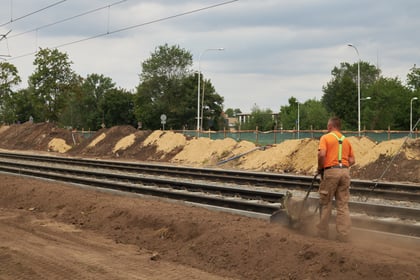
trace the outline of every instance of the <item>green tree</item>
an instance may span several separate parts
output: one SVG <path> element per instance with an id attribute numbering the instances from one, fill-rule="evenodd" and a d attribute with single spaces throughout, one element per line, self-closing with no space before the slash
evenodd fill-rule
<path id="1" fill-rule="evenodd" d="M 215 89 L 212 84 L 210 80 L 203 80 L 202 87 L 203 85 L 202 92 L 202 96 L 203 100 L 202 107 L 202 114 L 203 121 L 202 125 L 203 129 L 207 129 L 218 130 L 224 128 L 224 119 L 222 115 L 223 111 L 223 106 L 224 98 L 215 92 Z"/>
<path id="2" fill-rule="evenodd" d="M 296 127 L 297 123 L 298 115 L 297 110 L 298 112 L 298 102 L 296 98 L 292 96 L 288 99 L 289 105 L 283 106 L 281 106 L 280 111 L 279 118 L 280 122 L 279 127 L 282 129 L 289 130 L 298 128 Z"/>
<path id="3" fill-rule="evenodd" d="M 255 104 L 251 110 L 251 114 L 247 122 L 243 124 L 242 123 L 241 130 L 255 130 L 257 127 L 259 131 L 266 131 L 274 129 L 275 123 L 275 119 L 273 119 L 273 114 L 272 110 L 268 109 L 264 109 L 264 110 L 261 109 Z"/>
<path id="4" fill-rule="evenodd" d="M 407 84 L 412 93 L 410 97 L 410 108 L 412 104 L 412 110 L 413 126 L 415 125 L 417 121 L 420 117 L 420 106 L 418 105 L 420 102 L 420 68 L 416 67 L 416 65 L 414 65 L 414 67 L 410 69 L 410 71 L 407 75 Z M 416 103 L 411 103 L 411 99 L 415 97 L 419 98 L 418 99 L 417 101 L 412 100 Z M 417 129 L 419 129 L 419 126 L 417 126 Z"/>
<path id="5" fill-rule="evenodd" d="M 35 122 L 41 118 L 39 114 L 41 105 L 35 97 L 31 89 L 27 88 L 18 91 L 13 94 L 12 102 L 16 116 L 16 120 L 23 122 L 28 121 L 32 117 Z"/>
<path id="6" fill-rule="evenodd" d="M 225 114 L 229 117 L 235 117 L 237 115 L 242 113 L 242 111 L 238 108 L 234 109 L 232 108 L 228 108 L 227 110 L 226 108 Z"/>
<path id="7" fill-rule="evenodd" d="M 304 130 L 308 130 L 312 129 L 319 130 L 325 129 L 328 121 L 329 115 L 327 111 L 323 105 L 322 102 L 314 99 L 311 99 L 304 102 L 300 107 L 300 129 Z"/>
<path id="8" fill-rule="evenodd" d="M 188 67 L 192 65 L 192 54 L 184 49 L 182 49 L 178 46 L 169 46 L 166 44 L 156 48 L 154 53 L 151 54 L 151 57 L 142 63 L 142 68 L 143 70 L 140 76 L 141 81 L 147 81 L 156 79 L 160 79 L 168 81 L 175 79 L 183 78 Z M 163 82 L 161 86 L 166 86 Z"/>
<path id="9" fill-rule="evenodd" d="M 365 121 L 368 129 L 380 129 L 385 130 L 389 127 L 392 129 L 408 130 L 409 126 L 409 103 L 412 95 L 409 89 L 403 85 L 401 81 L 397 78 L 387 78 L 381 77 L 376 82 L 366 89 L 366 95 L 371 97 L 371 99 L 362 101 L 361 106 L 361 119 Z"/>
<path id="10" fill-rule="evenodd" d="M 299 128 L 302 130 L 309 130 L 314 129 L 318 130 L 325 129 L 329 116 L 328 112 L 326 110 L 321 101 L 318 101 L 314 99 L 309 99 L 303 103 L 299 103 Z M 285 106 L 281 106 L 280 111 L 280 123 L 281 127 L 287 130 L 293 129 L 297 129 L 298 111 L 298 101 L 294 96 L 288 99 L 289 105 Z"/>
<path id="11" fill-rule="evenodd" d="M 160 115 L 164 114 L 167 115 L 167 120 L 166 127 L 176 129 L 180 129 L 184 128 L 193 129 L 197 121 L 196 117 L 197 109 L 197 74 L 193 74 L 187 71 L 192 65 L 192 55 L 187 51 L 177 46 L 170 46 L 166 45 L 157 47 L 151 57 L 142 63 L 142 72 L 140 75 L 140 81 L 134 101 L 135 105 L 135 115 L 138 121 L 142 122 L 144 128 L 151 129 L 157 129 L 161 128 L 161 124 Z M 205 88 L 204 111 L 203 128 L 217 127 L 222 110 L 222 106 L 223 98 L 216 93 L 210 81 L 203 79 L 203 88 Z"/>
<path id="12" fill-rule="evenodd" d="M 357 70 L 358 66 L 357 63 L 351 65 L 348 63 L 341 63 L 339 68 L 335 66 L 331 73 L 333 77 L 323 88 L 324 95 L 323 95 L 321 100 L 327 110 L 331 115 L 335 115 L 341 118 L 343 122 L 343 129 L 357 129 L 358 125 L 358 99 Z M 365 96 L 365 92 L 377 79 L 381 71 L 374 66 L 366 62 L 360 62 L 360 76 L 361 98 Z"/>
<path id="13" fill-rule="evenodd" d="M 112 79 L 101 74 L 90 74 L 84 80 L 82 85 L 83 97 L 82 101 L 86 109 L 83 114 L 86 123 L 86 127 L 95 130 L 101 127 L 105 122 L 105 104 L 106 102 L 105 97 L 107 93 L 116 89 L 115 83 L 112 80 Z"/>
<path id="14" fill-rule="evenodd" d="M 78 77 L 71 68 L 72 63 L 68 58 L 67 54 L 61 52 L 56 49 L 51 50 L 47 48 L 45 49 L 40 48 L 36 55 L 33 63 L 35 67 L 35 70 L 29 78 L 29 85 L 33 90 L 35 96 L 43 106 L 42 105 L 41 112 L 42 120 L 57 121 L 60 112 L 66 104 L 66 100 L 71 92 L 74 85 L 78 81 Z"/>
<path id="15" fill-rule="evenodd" d="M 86 129 L 90 128 L 86 126 L 86 115 L 91 113 L 87 104 L 84 99 L 84 93 L 81 86 L 83 78 L 78 77 L 78 82 L 73 84 L 71 88 L 66 91 L 66 97 L 63 101 L 63 105 L 58 114 L 58 120 L 61 125 L 68 127 L 79 129 Z"/>
<path id="16" fill-rule="evenodd" d="M 168 127 L 173 126 L 175 120 L 180 117 L 174 115 L 175 110 L 182 111 L 191 117 L 194 116 L 193 104 L 185 105 L 184 95 L 194 96 L 193 93 L 194 88 L 193 77 L 187 75 L 187 70 L 192 64 L 192 55 L 187 51 L 176 46 L 169 47 L 166 43 L 165 45 L 157 47 L 151 57 L 142 63 L 142 72 L 140 75 L 140 82 L 135 99 L 135 114 L 138 120 L 142 122 L 144 128 L 153 129 L 159 129 L 161 126 L 160 115 L 165 114 L 168 116 Z M 186 81 L 184 77 L 190 77 Z M 187 124 L 192 125 L 193 121 Z"/>
<path id="17" fill-rule="evenodd" d="M 16 120 L 16 116 L 15 107 L 12 100 L 13 98 L 13 92 L 14 94 L 13 88 L 21 82 L 21 78 L 19 77 L 17 68 L 14 65 L 7 62 L 0 62 L 0 117 L 3 122 L 10 123 Z"/>
<path id="18" fill-rule="evenodd" d="M 113 89 L 105 92 L 105 96 L 104 111 L 105 111 L 104 118 L 105 123 L 107 127 L 110 127 L 118 125 L 129 125 L 136 126 L 136 120 L 134 115 L 134 111 L 133 94 L 123 89 Z"/>
<path id="19" fill-rule="evenodd" d="M 407 75 L 407 84 L 410 89 L 415 92 L 420 92 L 420 68 L 416 67 L 416 65 L 414 65 L 414 67 L 410 69 L 410 71 Z"/>

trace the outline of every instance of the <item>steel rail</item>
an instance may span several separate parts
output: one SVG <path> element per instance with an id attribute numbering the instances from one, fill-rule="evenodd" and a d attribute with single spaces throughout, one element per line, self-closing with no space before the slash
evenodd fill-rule
<path id="1" fill-rule="evenodd" d="M 9 166 L 3 163 L 0 167 L 0 171 L 41 178 L 45 178 L 49 179 L 101 188 L 145 195 L 150 195 L 159 197 L 185 201 L 196 203 L 202 205 L 208 205 L 231 209 L 270 215 L 276 211 L 282 206 L 278 203 L 273 203 L 256 199 L 252 200 L 235 196 L 226 196 L 222 193 L 218 195 L 196 191 L 192 192 L 187 190 L 174 189 L 169 186 L 164 187 L 160 186 L 141 185 L 121 180 L 130 177 L 118 175 L 116 181 L 109 177 L 114 175 L 108 173 L 104 177 L 102 173 L 99 178 L 90 177 L 100 172 L 86 171 L 80 171 L 77 176 L 75 170 L 64 168 L 60 170 L 65 173 L 53 172 L 53 170 L 58 171 L 61 168 L 56 168 L 37 166 L 39 170 L 36 170 L 34 165 L 28 165 L 12 163 Z M 352 217 L 353 224 L 357 227 L 373 229 L 387 232 L 420 237 L 420 225 L 380 220 L 370 217 Z M 404 210 L 404 218 L 419 218 L 419 209 L 409 209 L 408 213 L 406 209 L 402 209 L 398 207 L 362 205 L 364 203 L 351 203 L 352 212 L 358 208 L 364 213 L 370 215 L 373 213 L 380 214 L 386 213 L 400 216 Z M 370 207 L 377 207 L 371 213 Z M 357 205 L 356 209 L 353 205 Z"/>
<path id="2" fill-rule="evenodd" d="M 92 169 L 88 170 L 84 169 L 78 169 L 73 167 L 51 166 L 45 166 L 34 164 L 15 162 L 1 163 L 0 170 L 5 172 L 9 171 L 15 173 L 30 175 L 37 170 L 39 171 L 34 174 L 49 176 L 48 171 L 49 173 L 66 174 L 76 176 L 82 176 L 91 178 L 111 180 L 133 184 L 148 184 L 158 186 L 165 186 L 173 189 L 186 190 L 193 192 L 200 192 L 213 193 L 217 194 L 221 193 L 225 196 L 229 196 L 231 197 L 238 196 L 245 199 L 257 199 L 274 203 L 282 200 L 284 194 L 280 192 L 265 191 L 254 189 L 212 184 L 208 182 L 206 183 L 196 182 L 189 180 L 188 181 L 176 179 L 169 177 L 144 176 L 122 173 L 105 172 L 101 169 L 97 170 Z M 54 175 L 54 179 L 59 179 L 59 175 Z"/>
<path id="3" fill-rule="evenodd" d="M 46 161 L 58 163 L 70 164 L 78 166 L 96 167 L 100 166 L 111 170 L 115 170 L 139 173 L 166 175 L 175 176 L 183 178 L 187 177 L 205 179 L 224 182 L 243 183 L 254 186 L 279 187 L 302 190 L 306 189 L 312 180 L 312 176 L 300 176 L 288 174 L 280 174 L 264 172 L 255 172 L 231 170 L 224 170 L 208 168 L 194 168 L 161 164 L 139 163 L 104 160 L 74 158 L 37 155 L 6 153 L 0 153 L 0 157 L 39 161 Z M 401 200 L 408 200 L 420 203 L 420 184 L 413 184 L 389 182 L 379 182 L 364 180 L 352 180 L 351 185 L 353 194 L 362 196 L 385 197 L 388 199 Z M 372 186 L 376 185 L 374 191 Z"/>
<path id="4" fill-rule="evenodd" d="M 113 175 L 107 174 L 106 179 L 102 178 L 96 178 L 91 176 L 98 173 L 90 171 L 70 172 L 73 174 L 65 174 L 57 172 L 59 168 L 42 167 L 36 170 L 32 166 L 28 166 L 17 164 L 10 164 L 9 166 L 1 165 L 0 171 L 8 173 L 30 176 L 39 178 L 43 178 L 72 183 L 85 185 L 134 193 L 161 197 L 205 204 L 261 213 L 270 214 L 279 209 L 281 205 L 278 203 L 268 202 L 255 199 L 253 200 L 232 196 L 223 196 L 222 194 L 206 193 L 197 191 L 191 191 L 172 188 L 169 186 L 143 185 L 120 180 L 129 177 L 118 175 L 112 180 Z M 162 183 L 162 180 L 157 180 L 153 183 Z M 70 170 L 60 169 L 66 173 Z M 166 180 L 165 184 L 170 183 Z M 153 180 L 146 179 L 152 182 Z"/>
<path id="5" fill-rule="evenodd" d="M 76 168 L 72 165 L 67 167 L 45 166 L 39 164 L 14 162 L 9 161 L 0 164 L 0 171 L 38 177 L 122 191 L 162 197 L 233 209 L 249 211 L 266 214 L 271 214 L 282 207 L 280 202 L 285 193 L 263 191 L 238 187 L 233 187 L 214 185 L 208 183 L 199 183 L 171 178 L 141 177 L 137 175 L 106 172 L 102 170 L 89 170 Z M 349 206 L 353 212 L 363 213 L 371 217 L 392 218 L 402 218 L 406 220 L 420 220 L 420 209 L 403 207 L 398 207 L 355 202 L 350 202 Z M 378 220 L 366 222 L 366 218 L 354 217 L 353 222 L 356 226 L 359 224 L 365 226 L 369 223 L 369 228 L 384 229 L 388 231 L 410 235 L 420 236 L 420 229 L 419 225 L 405 224 Z"/>

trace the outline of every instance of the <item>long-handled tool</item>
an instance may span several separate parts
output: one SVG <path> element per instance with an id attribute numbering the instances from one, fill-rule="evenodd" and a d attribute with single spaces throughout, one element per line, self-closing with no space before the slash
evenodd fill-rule
<path id="1" fill-rule="evenodd" d="M 270 218 L 270 222 L 277 222 L 289 226 L 293 228 L 300 228 L 307 218 L 312 218 L 316 213 L 319 207 L 318 203 L 317 201 L 316 205 L 308 203 L 308 199 L 310 192 L 314 189 L 316 179 L 319 174 L 315 174 L 313 178 L 304 198 L 302 201 L 296 199 L 292 197 L 292 193 L 287 191 L 285 196 L 282 202 L 282 208 L 273 213 Z M 315 208 L 312 212 L 310 208 Z"/>

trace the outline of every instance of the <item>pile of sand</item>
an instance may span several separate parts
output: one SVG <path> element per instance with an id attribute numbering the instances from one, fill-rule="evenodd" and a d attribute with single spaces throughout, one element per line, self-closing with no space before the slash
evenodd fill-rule
<path id="1" fill-rule="evenodd" d="M 136 136 L 134 135 L 136 134 L 131 134 L 119 140 L 115 145 L 112 151 L 114 153 L 121 151 L 126 149 L 135 143 Z"/>
<path id="2" fill-rule="evenodd" d="M 418 140 L 417 142 L 413 139 L 408 139 L 408 140 L 406 143 L 408 144 L 407 147 L 404 147 L 404 151 L 407 159 L 410 160 L 420 160 L 420 143 Z"/>
<path id="3" fill-rule="evenodd" d="M 317 163 L 317 152 L 319 140 L 311 139 L 287 140 L 281 143 L 260 149 L 252 142 L 244 141 L 237 142 L 231 138 L 220 140 L 212 140 L 206 137 L 187 139 L 184 134 L 159 130 L 152 133 L 140 143 L 140 147 L 155 147 L 157 152 L 162 152 L 163 154 L 176 153 L 170 162 L 196 166 L 215 166 L 219 163 L 229 162 L 230 166 L 242 169 L 281 172 L 290 172 L 308 174 L 316 173 Z M 366 137 L 348 137 L 355 151 L 356 165 L 360 168 L 376 161 L 381 156 L 391 157 L 403 150 L 409 159 L 420 159 L 420 150 L 414 146 L 402 147 L 407 139 L 400 139 L 381 142 L 379 144 Z M 112 150 L 113 153 L 126 149 L 136 142 L 136 135 L 132 133 L 119 140 Z M 106 138 L 106 133 L 102 133 L 91 142 L 87 147 L 93 147 Z"/>
<path id="4" fill-rule="evenodd" d="M 279 144 L 274 145 L 264 150 L 256 150 L 238 159 L 237 167 L 245 169 L 266 171 L 275 171 L 279 172 L 283 171 L 299 173 L 312 173 L 316 172 L 317 166 L 317 153 L 319 140 L 311 139 L 302 139 L 298 140 L 287 140 Z M 403 150 L 409 159 L 420 159 L 420 150 L 414 147 L 410 148 L 404 148 L 403 146 L 405 139 L 399 139 L 382 142 L 378 144 L 368 138 L 348 137 L 352 145 L 355 153 L 356 161 L 356 165 L 360 168 L 376 161 L 381 156 L 391 157 Z M 248 151 L 254 150 L 255 144 L 247 145 Z M 247 152 L 244 148 L 241 152 Z M 209 149 L 212 146 L 208 144 Z M 207 154 L 212 152 L 208 150 Z M 240 153 L 235 151 L 236 155 Z"/>
<path id="5" fill-rule="evenodd" d="M 91 148 L 95 147 L 98 143 L 102 141 L 106 138 L 106 134 L 105 133 L 101 133 L 98 137 L 94 138 L 93 141 L 91 141 L 87 147 L 90 148 Z"/>
<path id="6" fill-rule="evenodd" d="M 191 140 L 186 143 L 182 151 L 179 152 L 172 160 L 173 162 L 182 163 L 192 164 L 213 165 L 217 164 L 217 162 L 231 154 L 237 144 L 237 143 L 234 139 L 228 138 L 221 140 L 212 140 L 208 138 L 197 138 Z"/>
<path id="7" fill-rule="evenodd" d="M 301 142 L 298 148 L 293 153 L 291 157 L 291 164 L 294 168 L 294 172 L 299 173 L 309 173 L 311 174 L 316 172 L 318 164 L 317 156 L 319 141 L 314 139 L 305 139 L 301 141 Z"/>
<path id="8" fill-rule="evenodd" d="M 369 164 L 374 162 L 382 156 L 388 157 L 392 157 L 396 155 L 400 152 L 404 152 L 408 155 L 413 159 L 419 159 L 419 152 L 415 149 L 408 148 L 403 145 L 407 139 L 404 138 L 400 139 L 391 140 L 382 142 L 378 144 L 367 138 L 363 138 L 351 137 L 349 139 L 355 151 L 356 163 L 359 167 L 363 167 Z"/>
<path id="9" fill-rule="evenodd" d="M 70 145 L 68 145 L 64 139 L 57 138 L 53 138 L 48 144 L 48 150 L 51 151 L 61 153 L 65 153 L 72 148 Z"/>
<path id="10" fill-rule="evenodd" d="M 212 140 L 206 137 L 196 138 L 190 138 L 182 134 L 171 131 L 138 131 L 129 126 L 121 126 L 98 132 L 97 136 L 87 141 L 85 147 L 89 149 L 95 148 L 95 156 L 116 156 L 137 159 L 167 161 L 172 163 L 196 166 L 235 168 L 248 170 L 277 172 L 282 173 L 315 174 L 317 166 L 317 154 L 319 139 L 309 139 L 287 140 L 277 144 L 260 147 L 249 141 L 237 141 L 231 138 Z M 390 140 L 378 143 L 366 137 L 348 137 L 355 151 L 356 163 L 355 170 L 366 170 L 372 163 L 382 162 L 402 152 L 405 156 L 402 160 L 408 160 L 413 168 L 412 172 L 417 173 L 416 162 L 420 160 L 420 140 L 406 138 Z M 47 135 L 56 136 L 48 142 L 48 150 L 60 153 L 67 153 L 72 147 L 66 143 L 72 139 L 63 133 L 58 137 L 56 129 L 49 124 L 38 128 L 31 124 L 33 132 L 25 138 L 21 137 L 18 139 L 28 139 L 19 144 L 23 147 L 31 147 L 35 140 L 44 139 Z M 0 132 L 5 140 L 8 136 L 11 140 L 7 143 L 15 143 L 16 135 L 7 135 L 9 126 L 0 126 Z M 28 129 L 22 126 L 15 126 L 21 130 L 20 134 L 28 133 Z M 372 174 L 376 172 L 373 168 L 369 170 Z M 14 129 L 13 134 L 18 133 L 18 129 Z M 82 155 L 90 153 L 81 151 Z"/>
<path id="11" fill-rule="evenodd" d="M 183 134 L 175 133 L 171 131 L 162 131 L 158 130 L 160 131 L 155 131 L 151 134 L 143 141 L 142 146 L 146 147 L 147 146 L 155 145 L 158 152 L 169 153 L 178 148 L 183 148 L 187 142 L 186 138 Z"/>
<path id="12" fill-rule="evenodd" d="M 243 140 L 236 144 L 236 145 L 233 151 L 232 152 L 233 155 L 239 155 L 243 153 L 245 153 L 256 148 L 256 145 L 254 143 L 247 141 Z"/>
<path id="13" fill-rule="evenodd" d="M 290 155 L 298 149 L 301 140 L 288 140 L 273 146 L 264 150 L 258 150 L 253 152 L 246 155 L 240 159 L 238 167 L 245 169 L 262 170 L 270 169 L 274 169 L 281 170 L 288 169 L 290 165 Z"/>

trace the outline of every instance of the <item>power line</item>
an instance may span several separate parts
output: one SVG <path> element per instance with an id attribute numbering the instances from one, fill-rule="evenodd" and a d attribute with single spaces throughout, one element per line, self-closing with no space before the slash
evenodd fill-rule
<path id="1" fill-rule="evenodd" d="M 140 24 L 134 25 L 116 30 L 111 32 L 108 32 L 108 34 L 118 33 L 124 31 L 140 27 L 163 21 L 187 15 L 199 12 L 217 7 L 233 3 L 238 1 L 240 0 L 230 0 L 232 1 L 227 1 L 209 6 L 189 11 L 171 16 L 166 17 L 148 22 Z"/>
<path id="2" fill-rule="evenodd" d="M 1 34 L 0 37 L 0 41 L 3 41 L 1 40 L 6 39 L 6 42 L 8 53 L 9 54 L 5 55 L 0 54 L 0 58 L 4 60 L 6 60 L 2 57 L 10 57 L 10 53 L 9 48 L 7 41 L 7 35 L 13 30 L 9 30 L 6 34 Z"/>
<path id="3" fill-rule="evenodd" d="M 158 19 L 143 23 L 129 26 L 112 31 L 107 31 L 106 33 L 102 33 L 89 37 L 73 41 L 55 46 L 54 48 L 58 48 L 83 42 L 102 37 L 113 34 L 141 27 L 159 22 L 168 20 L 195 13 L 222 6 L 236 2 L 240 0 L 230 0 L 232 1 L 227 1 L 212 5 L 201 8 L 196 9 L 185 12 L 170 16 Z M 24 57 L 31 55 L 36 54 L 36 52 L 31 52 L 29 53 L 23 54 L 19 56 L 15 56 L 7 60 L 12 60 Z"/>
<path id="4" fill-rule="evenodd" d="M 21 16 L 15 19 L 11 18 L 12 19 L 8 22 L 1 24 L 0 23 L 0 27 L 4 26 L 11 23 L 22 19 L 37 13 L 52 7 L 62 3 L 68 0 L 62 0 L 57 2 L 40 9 L 32 12 L 28 14 Z"/>
<path id="5" fill-rule="evenodd" d="M 83 16 L 99 11 L 103 9 L 112 7 L 112 6 L 120 4 L 127 1 L 128 0 L 123 0 L 111 4 L 94 9 L 90 10 L 86 12 L 63 19 L 55 22 L 38 27 L 35 28 L 30 30 L 19 33 L 12 36 L 9 36 L 9 38 L 13 38 L 16 37 L 29 33 L 58 24 L 77 18 Z"/>
<path id="6" fill-rule="evenodd" d="M 12 30 L 10 30 L 5 34 L 1 34 L 0 37 L 0 41 L 4 39 L 8 39 L 6 38 L 7 36 Z"/>

